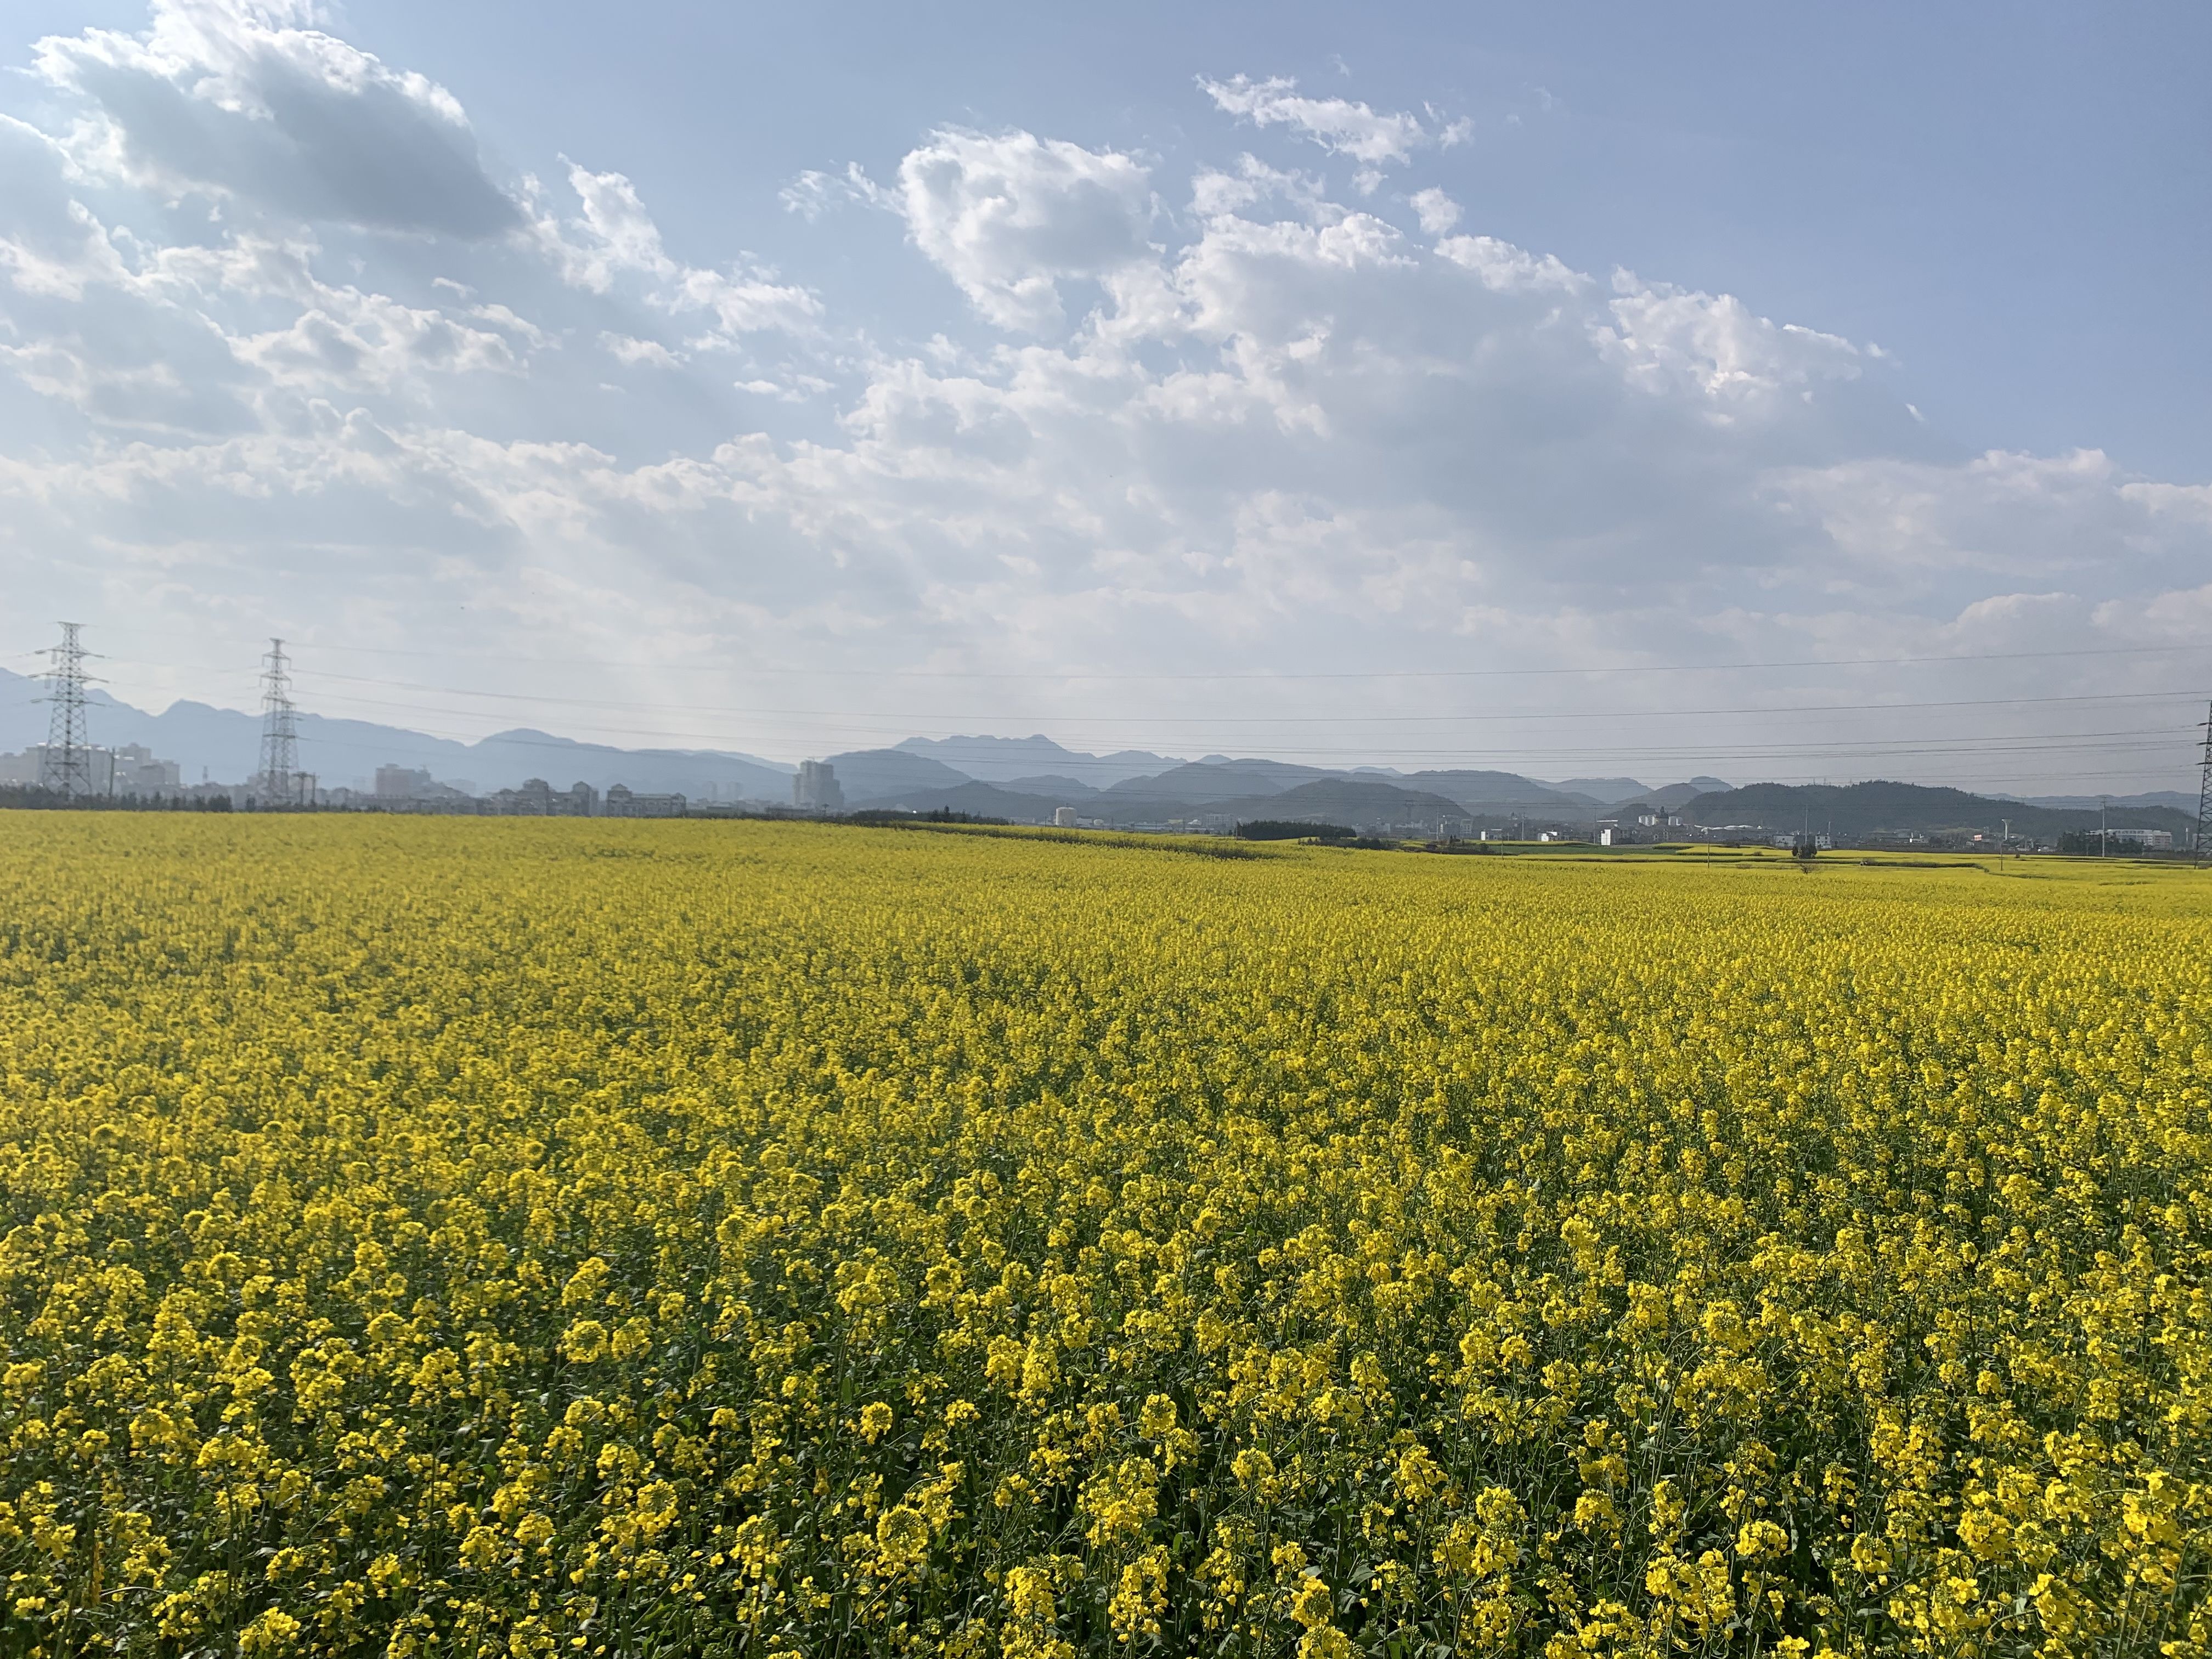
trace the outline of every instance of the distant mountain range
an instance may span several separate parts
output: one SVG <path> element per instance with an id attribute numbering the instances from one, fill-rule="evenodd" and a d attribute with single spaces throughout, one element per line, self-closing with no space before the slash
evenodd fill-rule
<path id="1" fill-rule="evenodd" d="M 1648 791 L 1633 779 L 1580 780 L 1556 786 L 1498 771 L 1400 772 L 1389 768 L 1336 771 L 1268 760 L 1211 755 L 1195 762 L 1133 749 L 1100 755 L 1069 750 L 1045 736 L 910 738 L 891 747 L 830 755 L 848 807 L 945 806 L 995 816 L 1051 817 L 1053 808 L 1071 805 L 1103 821 L 1136 822 L 1235 812 L 1304 784 L 1349 779 L 1376 814 L 1424 810 L 1420 797 L 1485 813 L 1586 817 L 1629 793 L 1666 805 L 1724 784 L 1705 778 Z M 625 750 L 520 727 L 469 743 L 385 725 L 302 713 L 297 719 L 301 763 L 326 787 L 368 787 L 379 766 L 416 768 L 473 794 L 515 787 L 534 776 L 562 787 L 576 781 L 711 799 L 788 803 L 793 767 L 744 752 L 708 750 Z M 179 764 L 185 781 L 243 782 L 258 769 L 259 716 L 185 700 L 156 714 L 139 710 L 95 688 L 88 695 L 94 742 L 111 746 L 137 743 Z M 17 751 L 44 740 L 48 722 L 42 681 L 0 669 L 0 750 Z"/>
<path id="2" fill-rule="evenodd" d="M 1756 784 L 1740 788 L 1705 775 L 1653 787 L 1626 775 L 1545 782 L 1508 772 L 1474 769 L 1325 769 L 1261 758 L 1209 755 L 1193 761 L 1135 750 L 1091 755 L 1036 736 L 910 738 L 891 747 L 830 755 L 848 810 L 954 811 L 1022 822 L 1048 822 L 1064 806 L 1086 821 L 1119 826 L 1263 817 L 1341 823 L 1373 830 L 1462 826 L 1589 829 L 1598 820 L 1644 805 L 1706 826 L 1735 825 L 1778 835 L 1808 826 L 1854 838 L 1877 833 L 1996 832 L 2008 818 L 2014 833 L 2044 838 L 2099 825 L 2097 796 L 2000 797 L 1884 781 L 1840 787 Z M 528 778 L 684 794 L 695 799 L 787 804 L 793 767 L 744 752 L 704 750 L 631 750 L 571 740 L 525 727 L 466 743 L 374 723 L 301 714 L 300 760 L 326 787 L 365 786 L 381 764 L 416 768 L 475 794 L 519 785 Z M 94 689 L 89 695 L 92 738 L 103 745 L 140 744 L 180 764 L 185 781 L 243 781 L 258 767 L 259 717 L 189 701 L 149 714 Z M 0 669 L 0 750 L 18 750 L 44 740 L 48 719 L 42 682 Z M 2196 797 L 2168 790 L 2108 799 L 2102 819 L 2112 828 L 2188 830 L 2194 823 Z"/>
<path id="3" fill-rule="evenodd" d="M 1683 815 L 1708 828 L 1738 824 L 1779 834 L 1804 830 L 1856 838 L 1883 832 L 2000 834 L 2008 822 L 2013 835 L 2051 839 L 2063 833 L 2095 831 L 2101 822 L 2098 810 L 2051 808 L 2018 799 L 1978 796 L 1954 789 L 1872 781 L 1848 786 L 1790 786 L 1760 784 L 1696 797 L 1683 805 Z M 2163 805 L 2125 806 L 2110 803 L 2104 821 L 2110 829 L 2166 830 L 2179 836 L 2194 827 L 2194 801 L 2188 814 Z"/>
<path id="4" fill-rule="evenodd" d="M 469 744 L 387 726 L 301 713 L 297 718 L 301 766 L 316 774 L 323 787 L 366 787 L 380 764 L 420 769 L 474 793 L 516 786 L 536 776 L 562 787 L 581 781 L 602 791 L 618 782 L 641 792 L 788 800 L 793 768 L 751 755 L 702 750 L 630 750 L 575 741 L 523 727 Z M 157 715 L 142 712 L 95 688 L 87 695 L 92 741 L 109 747 L 138 743 L 179 763 L 185 781 L 243 781 L 258 768 L 261 722 L 258 715 L 182 700 Z M 0 670 L 0 750 L 18 751 L 46 738 L 48 720 L 42 681 Z"/>
<path id="5" fill-rule="evenodd" d="M 1042 735 L 1022 738 L 976 736 L 936 739 L 910 737 L 896 746 L 900 750 L 937 761 L 975 781 L 1000 783 L 1039 777 L 1066 777 L 1100 789 L 1127 779 L 1155 775 L 1178 763 L 1175 759 L 1140 750 L 1123 750 L 1103 756 L 1071 751 Z"/>
<path id="6" fill-rule="evenodd" d="M 2183 812 L 2193 821 L 2199 805 L 2199 796 L 2194 792 L 2160 791 L 2122 796 L 2078 795 L 2023 797 L 2001 793 L 1994 798 L 2007 800 L 2020 800 L 2034 806 L 2060 810 L 2095 811 L 2101 805 L 2116 810 L 2160 807 Z"/>

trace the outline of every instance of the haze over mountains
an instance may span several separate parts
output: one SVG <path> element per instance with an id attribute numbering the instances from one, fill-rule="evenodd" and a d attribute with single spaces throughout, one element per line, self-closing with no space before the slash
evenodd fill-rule
<path id="1" fill-rule="evenodd" d="M 622 749 L 572 740 L 529 728 L 512 729 L 471 744 L 376 723 L 331 718 L 303 711 L 296 716 L 301 768 L 316 774 L 322 787 L 350 787 L 370 779 L 381 764 L 419 769 L 476 793 L 517 785 L 530 777 L 586 781 L 601 789 L 620 781 L 640 792 L 676 792 L 706 798 L 710 788 L 735 787 L 746 798 L 788 800 L 792 767 L 744 753 Z M 156 714 L 137 709 L 95 688 L 88 693 L 90 736 L 100 745 L 143 744 L 164 758 L 179 761 L 185 782 L 243 781 L 258 766 L 261 722 L 258 714 L 185 700 Z M 0 669 L 0 750 L 14 751 L 46 740 L 48 721 L 42 680 Z"/>
<path id="2" fill-rule="evenodd" d="M 1083 821 L 1121 827 L 1267 817 L 1378 827 L 1485 823 L 1583 825 L 1623 808 L 1686 814 L 1704 825 L 1813 823 L 1841 834 L 1996 823 L 2008 815 L 2017 833 L 2045 836 L 2095 824 L 2097 797 L 1994 797 L 1884 782 L 1822 787 L 1759 783 L 1740 788 L 1706 775 L 1655 786 L 1631 776 L 1577 777 L 1551 783 L 1490 769 L 1323 769 L 1272 759 L 1211 755 L 1191 760 L 1138 750 L 1092 755 L 1037 736 L 910 738 L 891 747 L 830 755 L 848 811 L 951 811 L 1024 822 L 1049 822 L 1057 808 L 1072 807 Z M 366 787 L 380 765 L 415 768 L 474 794 L 516 787 L 529 778 L 683 794 L 695 800 L 788 805 L 794 766 L 739 750 L 625 749 L 519 728 L 468 743 L 386 725 L 300 714 L 300 761 L 325 787 Z M 137 743 L 179 763 L 185 781 L 242 782 L 258 765 L 259 716 L 188 701 L 149 714 L 94 689 L 89 695 L 92 740 L 109 747 Z M 0 750 L 18 750 L 45 740 L 47 721 L 41 681 L 0 669 Z M 2111 799 L 2104 807 L 2110 825 L 2181 830 L 2194 820 L 2195 797 L 2171 791 Z"/>
<path id="3" fill-rule="evenodd" d="M 1139 750 L 1091 755 L 1036 736 L 909 738 L 890 748 L 830 755 L 848 808 L 972 811 L 994 816 L 1048 817 L 1061 805 L 1105 822 L 1144 822 L 1191 815 L 1333 811 L 1354 817 L 1454 811 L 1578 818 L 1629 797 L 1669 807 L 1725 784 L 1706 777 L 1650 788 L 1633 778 L 1580 779 L 1549 785 L 1511 773 L 1480 770 L 1328 769 L 1272 760 L 1211 755 L 1192 760 Z M 520 727 L 469 743 L 380 724 L 301 713 L 297 718 L 301 764 L 326 787 L 367 786 L 379 765 L 408 766 L 476 793 L 518 786 L 527 778 L 684 793 L 696 799 L 788 803 L 793 766 L 738 750 L 624 749 Z M 242 781 L 258 766 L 259 716 L 185 700 L 156 714 L 136 708 L 95 688 L 90 694 L 93 740 L 109 746 L 139 743 L 179 763 L 186 781 Z M 0 669 L 0 750 L 18 750 L 45 739 L 47 720 L 41 680 Z"/>

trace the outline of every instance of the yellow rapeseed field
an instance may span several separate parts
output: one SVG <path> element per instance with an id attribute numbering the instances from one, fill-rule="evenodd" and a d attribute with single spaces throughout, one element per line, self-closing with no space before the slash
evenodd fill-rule
<path id="1" fill-rule="evenodd" d="M 0 1554 L 8 1654 L 684 1656 L 1450 1655 L 2212 1654 L 2212 876 L 2030 862 L 1997 870 L 1638 865 L 1279 849 L 1236 860 L 1140 848 L 809 826 L 7 813 L 0 823 Z"/>

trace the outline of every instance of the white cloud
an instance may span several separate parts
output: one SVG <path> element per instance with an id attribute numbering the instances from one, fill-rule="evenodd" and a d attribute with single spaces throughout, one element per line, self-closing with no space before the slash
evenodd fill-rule
<path id="1" fill-rule="evenodd" d="M 890 208 L 895 206 L 887 192 L 870 179 L 858 163 L 849 163 L 842 174 L 832 174 L 816 170 L 805 170 L 778 193 L 785 210 L 811 222 L 836 207 L 853 201 L 875 207 Z"/>
<path id="2" fill-rule="evenodd" d="M 600 344 L 619 362 L 629 367 L 647 364 L 666 368 L 681 366 L 683 357 L 659 342 L 639 338 L 612 331 L 603 331 L 599 337 Z"/>
<path id="3" fill-rule="evenodd" d="M 1234 173 L 1201 167 L 1193 182 L 1192 209 L 1201 217 L 1238 213 L 1265 202 L 1281 201 L 1308 218 L 1340 211 L 1327 200 L 1325 181 L 1301 172 L 1276 170 L 1249 154 L 1239 156 Z"/>
<path id="4" fill-rule="evenodd" d="M 707 332 L 690 343 L 697 348 L 730 348 L 745 335 L 771 330 L 808 329 L 822 312 L 818 299 L 804 288 L 778 283 L 771 270 L 750 265 L 726 271 L 684 264 L 666 252 L 659 230 L 628 178 L 617 173 L 596 173 L 571 163 L 568 181 L 579 199 L 584 216 L 564 226 L 550 215 L 541 216 L 535 225 L 538 242 L 570 283 L 594 293 L 609 293 L 623 276 L 644 279 L 643 293 L 648 302 L 670 313 L 702 313 L 711 320 Z"/>
<path id="5" fill-rule="evenodd" d="M 543 348 L 554 344 L 552 337 L 543 329 L 503 304 L 492 303 L 471 307 L 467 314 L 478 320 L 489 323 L 526 342 L 533 347 Z M 470 297 L 464 289 L 460 297 Z"/>
<path id="6" fill-rule="evenodd" d="M 1431 187 L 1418 192 L 1409 198 L 1425 233 L 1432 235 L 1441 235 L 1455 227 L 1463 215 L 1460 205 L 1441 189 Z"/>
<path id="7" fill-rule="evenodd" d="M 735 382 L 738 390 L 788 403 L 800 403 L 832 389 L 831 383 L 817 376 L 793 374 L 784 380 L 762 378 Z"/>
<path id="8" fill-rule="evenodd" d="M 460 105 L 442 88 L 417 74 L 393 72 L 371 56 L 312 27 L 313 8 L 301 0 L 155 0 L 150 28 L 134 35 L 98 28 L 38 42 L 35 70 L 51 87 L 83 100 L 83 114 L 64 139 L 82 170 L 173 195 L 200 193 L 297 218 L 461 239 L 495 236 L 521 223 L 515 204 L 485 173 Z"/>
<path id="9" fill-rule="evenodd" d="M 1570 293 L 1589 287 L 1589 279 L 1567 267 L 1554 256 L 1536 256 L 1512 244 L 1489 236 L 1462 235 L 1439 240 L 1436 253 L 1475 275 L 1486 288 L 1496 292 L 1553 289 Z"/>
<path id="10" fill-rule="evenodd" d="M 560 261 L 569 281 L 593 292 L 605 293 L 611 288 L 617 274 L 626 270 L 665 277 L 677 274 L 679 267 L 665 252 L 659 229 L 627 177 L 617 173 L 596 173 L 572 163 L 568 169 L 568 183 L 580 201 L 583 216 L 565 236 L 557 222 L 545 219 L 540 227 L 549 250 Z"/>
<path id="11" fill-rule="evenodd" d="M 1257 125 L 1287 125 L 1297 128 L 1327 149 L 1372 165 L 1410 161 L 1412 152 L 1431 140 L 1417 117 L 1401 112 L 1378 114 L 1365 104 L 1339 98 L 1318 99 L 1297 95 L 1293 77 L 1273 77 L 1257 82 L 1241 74 L 1222 82 L 1200 77 L 1199 83 L 1222 111 L 1250 119 Z"/>
<path id="12" fill-rule="evenodd" d="M 71 191 L 64 175 L 68 161 L 60 143 L 22 121 L 0 115 L 0 270 L 21 293 L 78 301 L 88 285 L 120 281 L 126 268 L 105 226 Z"/>
<path id="13" fill-rule="evenodd" d="M 1198 84 L 1223 112 L 1251 120 L 1257 126 L 1290 125 L 1330 153 L 1346 155 L 1364 165 L 1355 175 L 1355 186 L 1364 195 L 1378 186 L 1385 164 L 1408 162 L 1417 149 L 1452 146 L 1470 137 L 1473 125 L 1465 120 L 1443 122 L 1431 111 L 1431 125 L 1409 112 L 1378 112 L 1365 103 L 1339 98 L 1316 98 L 1298 94 L 1294 77 L 1271 77 L 1259 82 L 1240 74 L 1221 82 L 1199 76 Z"/>
<path id="14" fill-rule="evenodd" d="M 424 375 L 517 372 L 521 361 L 504 335 L 459 324 L 439 311 L 406 307 L 386 296 L 350 289 L 318 287 L 314 303 L 283 328 L 233 340 L 232 347 L 240 360 L 262 370 L 272 386 L 325 395 L 370 390 L 388 392 L 418 386 Z"/>
<path id="15" fill-rule="evenodd" d="M 41 129 L 0 121 L 0 551 L 9 594 L 48 615 L 89 571 L 159 605 L 173 635 L 202 636 L 240 617 L 382 618 L 394 644 L 573 654 L 561 694 L 618 698 L 610 629 L 661 629 L 672 662 L 809 662 L 848 672 L 931 665 L 1038 672 L 1022 713 L 1106 718 L 1055 673 L 1449 663 L 1528 667 L 1604 657 L 1835 656 L 2163 640 L 2203 625 L 2212 490 L 2135 477 L 2108 456 L 1973 454 L 1919 421 L 1870 346 L 1763 316 L 1743 301 L 1619 273 L 1598 278 L 1480 229 L 1439 190 L 1407 197 L 1421 234 L 1249 155 L 1190 167 L 1188 216 L 1159 209 L 1165 163 L 1024 132 L 933 131 L 879 187 L 858 173 L 803 175 L 786 198 L 795 212 L 854 199 L 896 210 L 914 246 L 886 251 L 939 307 L 908 346 L 750 258 L 683 258 L 628 177 L 578 164 L 522 193 L 518 235 L 438 208 L 396 228 L 326 179 L 312 213 L 268 180 L 283 87 L 315 68 L 314 99 L 463 142 L 467 125 L 450 96 L 307 28 L 304 13 L 162 6 L 146 35 L 87 34 L 41 47 L 61 112 Z M 1444 141 L 1447 125 L 1243 80 L 1208 86 L 1232 114 L 1295 129 L 1368 168 Z M 1389 714 L 1398 691 L 1273 689 L 1262 711 Z M 1181 690 L 1120 681 L 1116 718 L 1183 717 Z M 788 726 L 696 734 L 751 749 L 845 747 Z M 163 85 L 192 118 L 173 144 L 143 112 Z M 225 216 L 174 209 L 166 194 L 185 178 Z"/>
<path id="16" fill-rule="evenodd" d="M 1806 387 L 1816 380 L 1855 380 L 1861 374 L 1862 349 L 1839 337 L 1757 317 L 1735 296 L 1688 292 L 1663 284 L 1646 284 L 1626 271 L 1616 273 L 1609 325 L 1598 327 L 1595 337 L 1607 356 L 1623 366 L 1632 382 L 1654 390 L 1670 385 L 1688 385 L 1714 398 L 1740 398 Z"/>
<path id="17" fill-rule="evenodd" d="M 206 397 L 201 390 L 187 386 L 172 364 L 160 361 L 122 363 L 98 361 L 86 352 L 82 339 L 46 339 L 24 347 L 0 346 L 0 356 L 28 388 L 42 396 L 65 403 L 89 418 L 116 428 L 185 433 L 204 431 L 209 424 Z"/>
<path id="18" fill-rule="evenodd" d="M 1016 132 L 995 137 L 945 128 L 905 157 L 899 170 L 899 202 L 916 247 L 955 281 L 980 313 L 1000 327 L 1042 334 L 1063 320 L 1060 282 L 1073 278 L 1103 278 L 1154 257 L 1147 240 L 1152 200 L 1148 170 L 1133 156 Z"/>

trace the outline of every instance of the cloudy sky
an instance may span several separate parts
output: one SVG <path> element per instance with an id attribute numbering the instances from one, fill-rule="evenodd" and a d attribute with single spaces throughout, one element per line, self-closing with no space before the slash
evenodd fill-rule
<path id="1" fill-rule="evenodd" d="M 522 724 L 605 742 L 729 747 L 789 759 L 925 734 L 1045 732 L 1073 746 L 1668 778 L 1901 778 L 2046 791 L 2177 787 L 2212 673 L 2212 15 L 2200 5 L 1798 8 L 1164 6 L 727 6 L 407 0 L 28 3 L 9 7 L 0 77 L 0 664 L 27 671 L 63 616 L 82 621 L 117 695 L 155 708 L 180 696 L 247 708 L 265 635 L 290 641 L 307 707 L 464 738 Z"/>

